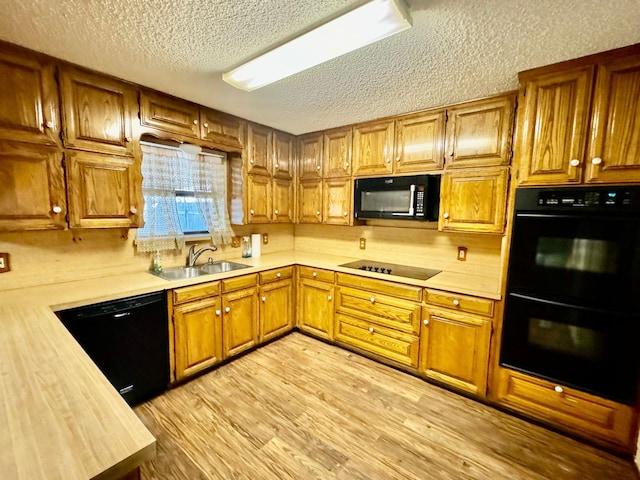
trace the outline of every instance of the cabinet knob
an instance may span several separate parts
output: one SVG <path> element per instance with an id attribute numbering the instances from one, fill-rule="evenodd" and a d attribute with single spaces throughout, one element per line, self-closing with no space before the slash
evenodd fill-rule
<path id="1" fill-rule="evenodd" d="M 279 168 L 279 164 L 276 163 L 274 166 L 275 169 L 278 169 Z"/>
<path id="2" fill-rule="evenodd" d="M 580 164 L 580 160 L 576 159 L 572 159 L 571 161 L 570 159 L 570 166 L 575 167 L 579 166 Z"/>
<path id="3" fill-rule="evenodd" d="M 374 333 L 374 331 L 375 331 L 373 327 L 369 327 L 369 329 L 368 329 L 370 333 Z"/>
<path id="4" fill-rule="evenodd" d="M 317 277 L 317 272 L 313 272 L 312 275 L 313 277 Z"/>
<path id="5" fill-rule="evenodd" d="M 321 212 L 318 210 L 317 212 L 316 210 L 316 215 L 319 216 Z"/>
<path id="6" fill-rule="evenodd" d="M 127 136 L 125 138 L 125 142 L 131 142 L 131 137 Z"/>
<path id="7" fill-rule="evenodd" d="M 254 164 L 254 160 L 252 159 L 250 159 L 249 162 L 250 164 Z"/>
<path id="8" fill-rule="evenodd" d="M 202 125 L 206 128 L 208 128 L 208 123 L 206 122 Z"/>
<path id="9" fill-rule="evenodd" d="M 138 211 L 136 207 L 132 206 L 129 211 L 130 211 L 130 213 L 134 215 L 137 214 Z"/>
<path id="10" fill-rule="evenodd" d="M 198 125 L 198 120 L 196 119 L 194 119 L 193 122 L 194 125 Z"/>
<path id="11" fill-rule="evenodd" d="M 349 166 L 349 162 L 345 162 L 344 166 L 346 167 L 344 168 L 348 168 Z"/>
<path id="12" fill-rule="evenodd" d="M 399 157 L 396 157 L 396 161 L 399 162 L 401 161 L 401 156 L 397 156 Z"/>
<path id="13" fill-rule="evenodd" d="M 332 296 L 330 295 L 329 294 L 327 298 L 330 302 L 332 300 Z"/>
<path id="14" fill-rule="evenodd" d="M 424 318 L 423 323 L 425 326 L 429 324 L 429 320 L 428 319 L 425 319 Z"/>
<path id="15" fill-rule="evenodd" d="M 62 208 L 60 206 L 56 205 L 52 207 L 52 211 L 57 214 L 62 212 Z"/>
<path id="16" fill-rule="evenodd" d="M 252 215 L 256 214 L 255 213 L 255 212 L 252 208 L 250 211 L 251 216 Z"/>
<path id="17" fill-rule="evenodd" d="M 458 299 L 454 299 L 453 301 L 453 305 L 455 306 L 459 306 L 460 305 L 460 301 Z"/>
<path id="18" fill-rule="evenodd" d="M 221 314 L 221 309 L 220 311 L 219 309 L 215 311 L 216 316 L 220 316 Z"/>
<path id="19" fill-rule="evenodd" d="M 277 274 L 276 272 L 276 277 L 279 278 L 281 278 L 281 274 L 279 271 Z"/>
<path id="20" fill-rule="evenodd" d="M 348 215 L 348 211 L 344 211 L 343 214 L 344 217 L 347 217 Z"/>
<path id="21" fill-rule="evenodd" d="M 55 123 L 51 120 L 47 120 L 46 122 L 45 120 L 44 126 L 45 128 L 50 129 L 54 128 Z"/>
<path id="22" fill-rule="evenodd" d="M 274 213 L 276 216 L 279 215 L 279 210 L 275 210 Z"/>
<path id="23" fill-rule="evenodd" d="M 449 213 L 444 213 L 443 216 L 443 218 L 448 219 L 449 217 Z"/>
<path id="24" fill-rule="evenodd" d="M 316 168 L 319 172 L 321 170 L 321 166 L 319 165 L 318 164 Z"/>
<path id="25" fill-rule="evenodd" d="M 390 158 L 386 158 L 385 161 L 385 163 L 390 163 L 391 159 Z"/>
<path id="26" fill-rule="evenodd" d="M 375 297 L 370 297 L 370 301 L 372 304 L 375 303 Z"/>
<path id="27" fill-rule="evenodd" d="M 598 165 L 602 163 L 602 159 L 598 157 L 594 157 L 591 162 L 592 162 L 593 165 Z"/>
<path id="28" fill-rule="evenodd" d="M 262 302 L 266 302 L 266 297 L 264 296 L 261 297 Z"/>
<path id="29" fill-rule="evenodd" d="M 563 393 L 564 391 L 563 387 L 562 387 L 558 385 L 557 384 L 554 388 L 555 392 L 559 393 Z"/>
<path id="30" fill-rule="evenodd" d="M 229 308 L 231 307 L 225 307 L 225 312 L 228 313 L 229 313 L 231 309 Z"/>

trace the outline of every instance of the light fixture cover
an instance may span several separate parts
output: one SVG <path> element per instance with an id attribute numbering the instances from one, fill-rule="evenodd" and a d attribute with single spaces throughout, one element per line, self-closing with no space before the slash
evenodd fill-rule
<path id="1" fill-rule="evenodd" d="M 298 37 L 222 75 L 224 81 L 242 90 L 251 91 L 282 79 L 382 39 L 411 27 L 411 18 L 402 0 L 373 0 Z"/>
<path id="2" fill-rule="evenodd" d="M 182 143 L 179 145 L 179 149 L 185 153 L 192 155 L 196 155 L 201 153 L 202 152 L 202 148 L 201 146 L 189 143 Z"/>

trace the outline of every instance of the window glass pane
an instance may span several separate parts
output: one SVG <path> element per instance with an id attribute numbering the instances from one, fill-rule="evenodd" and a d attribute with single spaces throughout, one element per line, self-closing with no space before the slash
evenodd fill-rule
<path id="1" fill-rule="evenodd" d="M 193 193 L 189 192 L 176 193 L 176 201 L 179 219 L 182 231 L 186 234 L 191 233 L 207 233 L 207 228 L 206 223 L 202 217 L 201 213 Z"/>

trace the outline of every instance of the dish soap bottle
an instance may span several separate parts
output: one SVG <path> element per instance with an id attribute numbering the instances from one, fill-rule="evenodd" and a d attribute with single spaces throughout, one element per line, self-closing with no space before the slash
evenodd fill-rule
<path id="1" fill-rule="evenodd" d="M 158 273 L 162 272 L 162 263 L 161 256 L 159 251 L 156 251 L 153 258 L 152 265 L 152 269 L 153 273 Z"/>
<path id="2" fill-rule="evenodd" d="M 247 236 L 243 236 L 242 239 L 242 257 L 244 258 L 248 258 L 252 256 L 252 250 L 251 237 Z"/>

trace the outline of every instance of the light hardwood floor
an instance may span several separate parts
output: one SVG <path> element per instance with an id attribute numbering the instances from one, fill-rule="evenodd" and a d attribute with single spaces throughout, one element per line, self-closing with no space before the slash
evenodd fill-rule
<path id="1" fill-rule="evenodd" d="M 142 468 L 142 479 L 200 480 L 229 479 L 322 479 L 385 480 L 397 479 L 436 480 L 561 480 L 632 480 L 637 478 L 632 463 L 506 414 L 360 356 L 302 335 L 294 333 L 136 407 L 135 411 L 157 439 L 157 458 Z"/>

